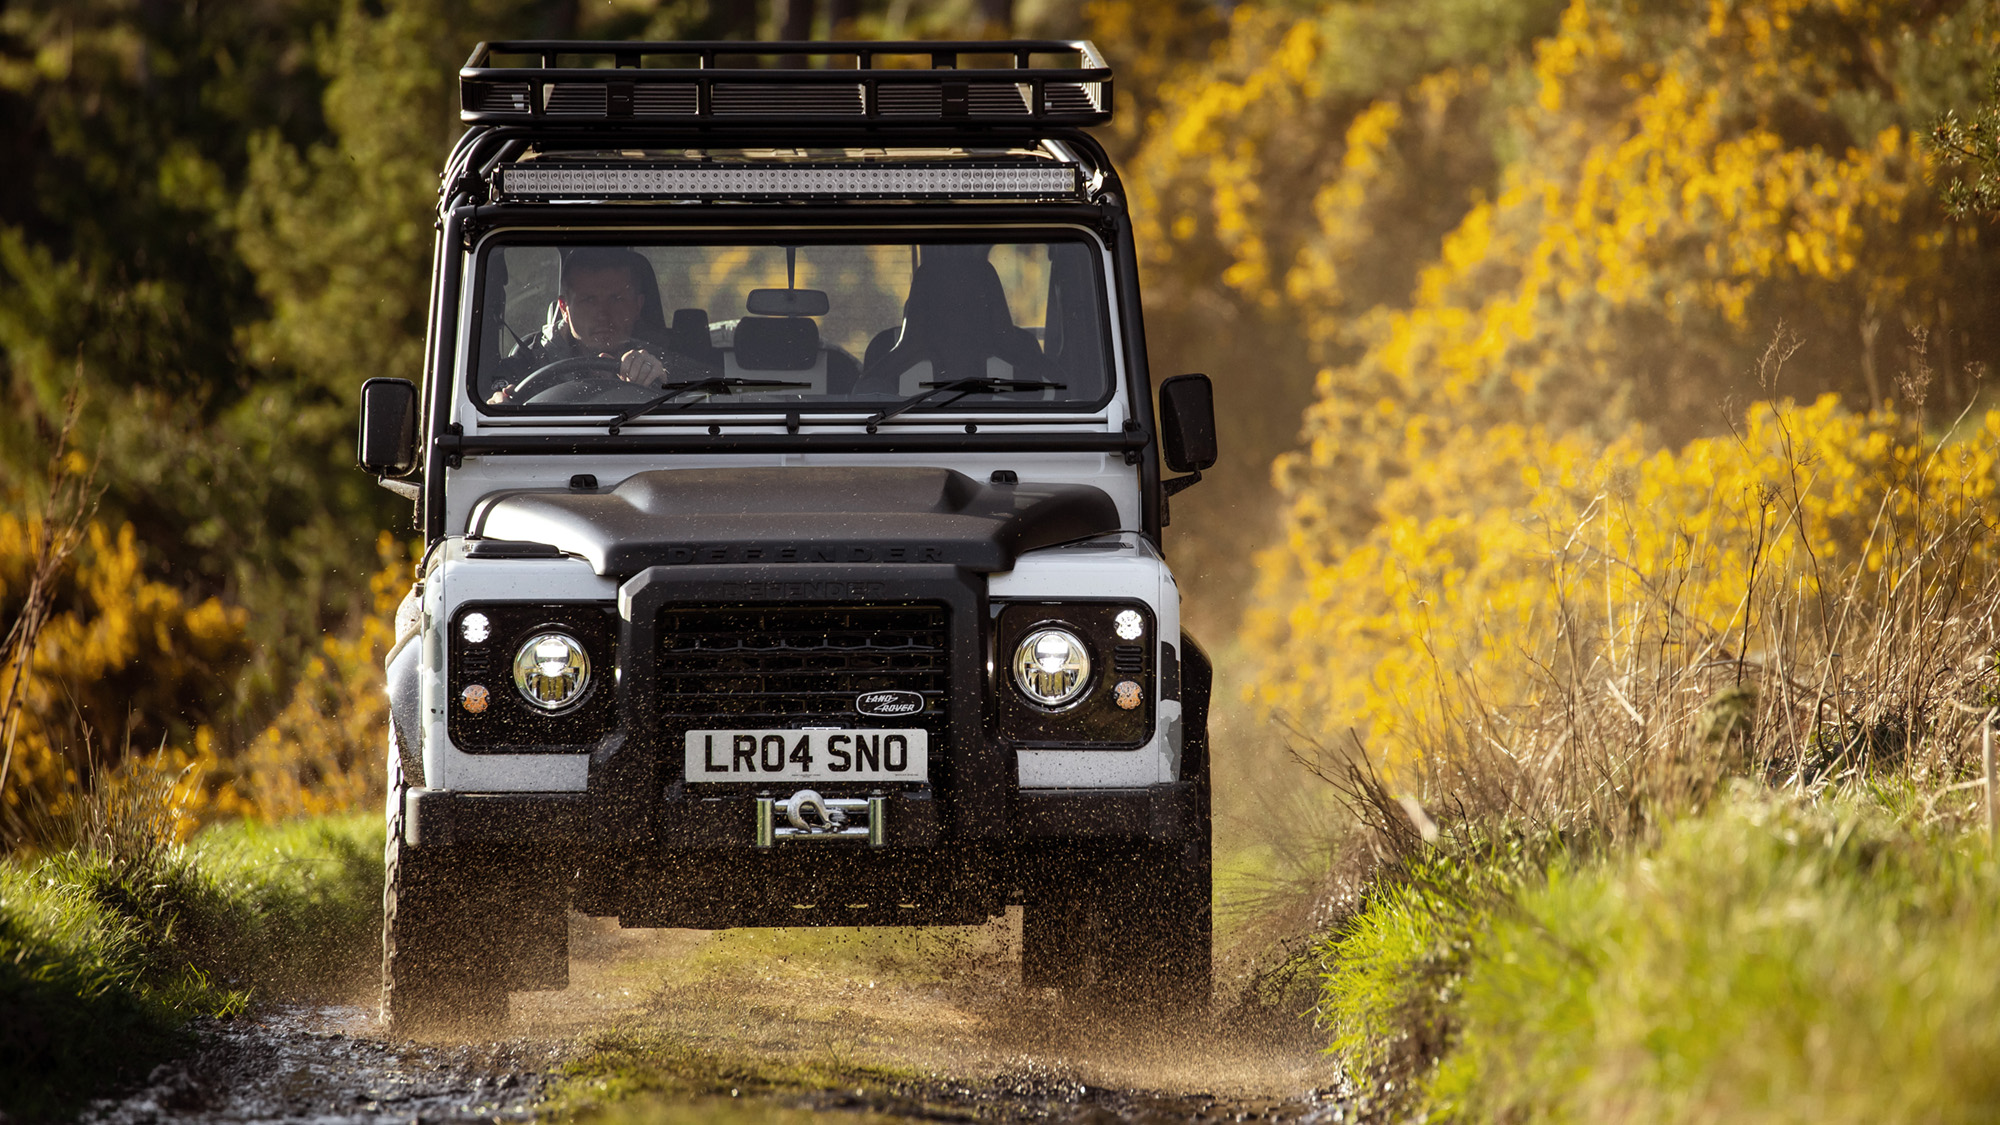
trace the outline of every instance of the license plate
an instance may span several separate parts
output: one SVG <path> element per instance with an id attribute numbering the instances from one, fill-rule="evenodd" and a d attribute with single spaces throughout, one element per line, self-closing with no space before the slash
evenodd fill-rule
<path id="1" fill-rule="evenodd" d="M 751 782 L 926 781 L 928 732 L 922 729 L 868 730 L 819 730 L 689 731 L 685 737 L 685 779 L 690 782 Z"/>

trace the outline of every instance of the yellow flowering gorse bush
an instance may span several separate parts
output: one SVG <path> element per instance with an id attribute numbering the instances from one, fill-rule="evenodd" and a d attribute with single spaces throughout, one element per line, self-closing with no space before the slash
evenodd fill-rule
<path id="1" fill-rule="evenodd" d="M 1756 678 L 1805 676 L 1801 666 L 1846 648 L 1858 660 L 1898 606 L 1922 604 L 1941 621 L 2000 578 L 2000 410 L 1970 421 L 1950 440 L 1927 439 L 1914 419 L 1889 411 L 1854 413 L 1829 394 L 1810 404 L 1756 403 L 1735 433 L 1649 454 L 1635 434 L 1608 443 L 1516 425 L 1460 431 L 1450 439 L 1465 456 L 1439 459 L 1433 472 L 1403 479 L 1381 497 L 1382 518 L 1353 549 L 1331 558 L 1309 544 L 1290 544 L 1288 559 L 1326 559 L 1304 570 L 1286 603 L 1259 610 L 1250 627 L 1266 659 L 1258 697 L 1272 707 L 1368 735 L 1393 758 L 1413 752 L 1412 735 L 1438 727 L 1470 694 L 1495 711 L 1536 702 L 1556 681 L 1622 684 L 1659 666 L 1753 668 Z M 1992 654 L 1970 650 L 1954 656 L 1975 665 Z"/>
<path id="2" fill-rule="evenodd" d="M 369 609 L 340 634 L 327 636 L 275 715 L 246 738 L 230 714 L 233 681 L 249 654 L 245 612 L 214 597 L 191 603 L 179 590 L 146 576 L 133 528 L 91 523 L 83 543 L 59 574 L 53 611 L 39 632 L 20 690 L 20 712 L 14 754 L 0 795 L 15 833 L 49 832 L 73 811 L 86 785 L 128 783 L 137 772 L 165 771 L 177 777 L 174 805 L 182 834 L 211 818 L 240 816 L 268 819 L 365 807 L 380 799 L 386 699 L 382 690 L 382 662 L 393 640 L 393 613 L 409 581 L 409 552 L 385 532 L 376 544 L 381 567 L 369 580 Z M 0 511 L 0 618 L 17 614 L 33 567 L 39 523 Z"/>
<path id="3" fill-rule="evenodd" d="M 145 577 L 133 527 L 92 524 L 53 593 L 53 610 L 41 629 L 16 692 L 18 712 L 13 756 L 0 796 L 10 819 L 33 812 L 62 814 L 95 767 L 111 765 L 127 751 L 150 753 L 171 742 L 205 740 L 225 703 L 227 679 L 247 655 L 243 612 L 212 598 L 191 604 L 176 589 Z M 0 616 L 11 622 L 25 594 L 41 532 L 39 521 L 0 511 Z M 13 680 L 16 670 L 8 665 L 0 684 Z"/>
<path id="4" fill-rule="evenodd" d="M 1213 55 L 1167 82 L 1131 175 L 1156 297 L 1196 313 L 1225 299 L 1239 311 L 1238 346 L 1212 357 L 1225 416 L 1232 392 L 1264 397 L 1290 334 L 1318 368 L 1295 451 L 1277 458 L 1278 543 L 1261 555 L 1246 637 L 1258 667 L 1254 698 L 1300 719 L 1406 741 L 1472 697 L 1499 707 L 1532 699 L 1552 677 L 1628 675 L 1638 658 L 1749 663 L 1787 648 L 1761 629 L 1820 623 L 1815 652 L 1837 652 L 1871 618 L 1855 602 L 1905 560 L 1952 555 L 1976 572 L 1990 563 L 1983 543 L 1931 544 L 1925 536 L 1991 525 L 1989 419 L 1938 447 L 1888 406 L 1902 377 L 1924 384 L 1933 410 L 1972 402 L 1996 292 L 1986 232 L 1947 224 L 1929 182 L 1936 170 L 1912 131 L 1936 92 L 1924 67 L 2000 50 L 2000 14 L 1984 6 L 1918 13 L 1888 0 L 1713 0 L 1691 7 L 1618 0 L 1492 6 L 1426 0 L 1406 15 L 1371 5 L 1239 6 Z M 1784 379 L 1759 385 L 1750 376 L 1781 323 L 1804 340 Z M 1943 591 L 1921 567 L 1914 588 Z"/>

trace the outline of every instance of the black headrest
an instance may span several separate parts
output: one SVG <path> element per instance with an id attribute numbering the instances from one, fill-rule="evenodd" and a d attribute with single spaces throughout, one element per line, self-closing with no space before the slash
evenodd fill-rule
<path id="1" fill-rule="evenodd" d="M 706 309 L 694 308 L 681 308 L 674 311 L 670 328 L 676 339 L 685 337 L 691 339 L 698 335 L 705 343 L 708 339 L 710 330 L 708 316 Z"/>
<path id="2" fill-rule="evenodd" d="M 1015 329 L 998 273 L 986 258 L 987 247 L 946 245 L 925 248 L 923 263 L 914 272 L 905 309 L 905 325 L 901 342 L 931 345 L 962 343 L 970 336 L 978 347 Z"/>
<path id="3" fill-rule="evenodd" d="M 734 344 L 737 366 L 750 370 L 785 371 L 807 370 L 815 367 L 819 360 L 820 340 L 816 322 L 806 317 L 747 317 L 738 321 L 734 331 Z"/>

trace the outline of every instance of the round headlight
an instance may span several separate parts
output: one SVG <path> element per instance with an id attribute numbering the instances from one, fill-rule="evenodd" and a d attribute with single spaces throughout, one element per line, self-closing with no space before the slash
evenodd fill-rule
<path id="1" fill-rule="evenodd" d="M 589 656 L 579 641 L 565 634 L 550 631 L 533 636 L 522 644 L 514 660 L 514 680 L 523 698 L 538 709 L 551 712 L 560 711 L 580 701 L 589 685 L 591 672 Z"/>
<path id="2" fill-rule="evenodd" d="M 1015 685 L 1028 699 L 1044 707 L 1060 707 L 1077 699 L 1090 686 L 1091 660 L 1082 640 L 1065 628 L 1045 627 L 1030 632 L 1019 643 L 1012 663 Z"/>

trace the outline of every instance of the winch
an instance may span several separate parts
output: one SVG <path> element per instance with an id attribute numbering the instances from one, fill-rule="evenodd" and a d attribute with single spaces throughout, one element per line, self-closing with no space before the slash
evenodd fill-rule
<path id="1" fill-rule="evenodd" d="M 763 795 L 755 799 L 754 845 L 765 849 L 779 842 L 863 842 L 872 847 L 884 847 L 887 837 L 887 797 L 878 795 L 864 798 L 825 798 L 812 789 L 801 789 L 783 800 Z"/>

